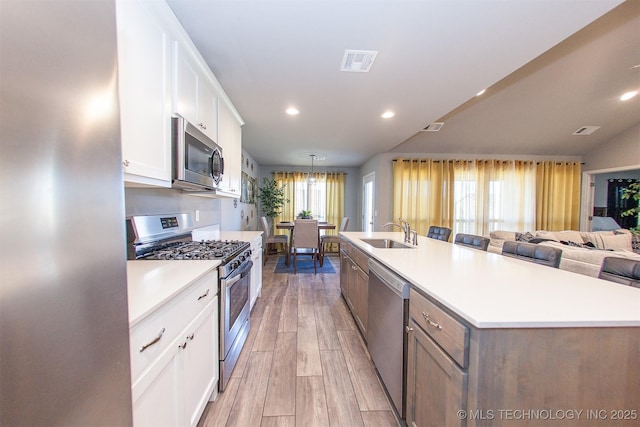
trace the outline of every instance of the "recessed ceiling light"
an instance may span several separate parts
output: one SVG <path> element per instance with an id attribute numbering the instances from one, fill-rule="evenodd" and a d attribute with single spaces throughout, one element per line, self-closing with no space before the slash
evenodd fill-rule
<path id="1" fill-rule="evenodd" d="M 395 113 L 391 111 L 387 111 L 380 115 L 381 118 L 385 118 L 386 119 L 391 118 L 395 116 Z"/>
<path id="2" fill-rule="evenodd" d="M 635 97 L 638 93 L 637 89 L 636 91 L 630 91 L 623 94 L 620 98 L 621 101 L 626 101 Z"/>
<path id="3" fill-rule="evenodd" d="M 486 89 L 483 89 L 477 93 L 476 96 L 480 96 L 484 94 L 486 91 Z"/>
<path id="4" fill-rule="evenodd" d="M 293 107 L 289 107 L 288 109 L 287 107 L 286 113 L 289 115 L 296 115 L 300 114 L 300 112 L 297 108 Z"/>

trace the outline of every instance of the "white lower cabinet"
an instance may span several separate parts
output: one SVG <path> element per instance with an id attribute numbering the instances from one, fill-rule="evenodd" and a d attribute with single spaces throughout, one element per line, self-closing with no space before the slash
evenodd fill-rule
<path id="1" fill-rule="evenodd" d="M 180 353 L 176 343 L 162 360 L 157 361 L 144 376 L 143 383 L 133 387 L 133 416 L 134 426 L 169 426 L 182 425 L 180 413 L 180 407 L 176 393 L 178 389 L 178 370 Z"/>
<path id="2" fill-rule="evenodd" d="M 218 358 L 218 317 L 217 272 L 213 271 L 177 296 L 171 301 L 137 325 L 131 331 L 132 379 L 132 393 L 134 426 L 196 426 L 217 384 L 219 375 Z M 179 333 L 172 333 L 172 325 L 181 325 Z"/>
<path id="3" fill-rule="evenodd" d="M 206 311 L 194 322 L 193 326 L 189 331 L 185 342 L 186 346 L 182 351 L 182 364 L 184 383 L 184 394 L 186 425 L 191 426 L 196 426 L 202 413 L 217 382 L 218 360 L 218 340 L 213 338 L 218 336 L 218 321 L 217 308 L 218 300 L 216 296 L 213 303 L 215 308 Z"/>
<path id="4" fill-rule="evenodd" d="M 251 243 L 252 256 L 253 266 L 251 271 L 250 288 L 250 306 L 252 310 L 258 296 L 261 294 L 262 282 L 262 266 L 263 262 L 262 251 L 262 235 L 257 236 Z"/>

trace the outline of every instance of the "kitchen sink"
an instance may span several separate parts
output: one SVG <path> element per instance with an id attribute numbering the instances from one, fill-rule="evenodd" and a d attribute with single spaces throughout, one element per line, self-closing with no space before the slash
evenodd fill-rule
<path id="1" fill-rule="evenodd" d="M 409 248 L 413 248 L 413 247 L 400 242 L 388 239 L 360 239 L 364 242 L 376 248 L 399 248 L 404 249 Z"/>

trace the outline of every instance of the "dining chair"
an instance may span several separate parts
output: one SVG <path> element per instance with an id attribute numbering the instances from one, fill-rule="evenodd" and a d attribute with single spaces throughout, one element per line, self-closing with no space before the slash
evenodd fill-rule
<path id="1" fill-rule="evenodd" d="M 454 244 L 458 244 L 459 245 L 481 250 L 486 252 L 490 242 L 490 238 L 469 234 L 457 233 L 454 240 Z"/>
<path id="2" fill-rule="evenodd" d="M 263 265 L 266 264 L 268 252 L 268 246 L 270 243 L 275 244 L 284 244 L 285 262 L 286 266 L 290 266 L 289 255 L 289 240 L 288 236 L 284 235 L 271 235 L 271 229 L 268 224 L 267 218 L 264 216 L 261 217 L 261 222 L 264 233 L 263 263 Z"/>
<path id="3" fill-rule="evenodd" d="M 450 228 L 434 226 L 430 226 L 429 231 L 428 229 L 427 237 L 448 242 L 452 231 Z"/>
<path id="4" fill-rule="evenodd" d="M 600 272 L 598 277 L 607 280 L 621 284 L 630 286 L 640 288 L 640 261 L 630 259 L 615 257 L 605 257 L 602 264 Z"/>
<path id="5" fill-rule="evenodd" d="M 324 247 L 328 244 L 332 244 L 334 243 L 338 245 L 338 252 L 339 252 L 341 240 L 340 236 L 336 234 L 337 235 L 325 235 L 321 236 L 320 241 L 320 266 L 323 266 L 326 247 Z M 348 226 L 349 221 L 349 217 L 343 217 L 339 230 L 341 232 L 346 231 Z"/>
<path id="6" fill-rule="evenodd" d="M 294 273 L 297 273 L 297 258 L 298 254 L 311 255 L 313 259 L 314 267 L 314 273 L 317 273 L 316 263 L 318 256 L 319 241 L 318 232 L 318 220 L 300 219 L 296 219 L 294 223 L 293 240 L 292 245 L 293 249 L 294 267 Z"/>
<path id="7" fill-rule="evenodd" d="M 562 254 L 562 250 L 557 248 L 524 242 L 510 241 L 505 241 L 502 250 L 502 255 L 555 268 L 559 268 Z"/>

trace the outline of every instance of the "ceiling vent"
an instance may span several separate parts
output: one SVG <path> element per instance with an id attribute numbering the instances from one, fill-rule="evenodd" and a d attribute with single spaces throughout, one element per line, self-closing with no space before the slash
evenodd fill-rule
<path id="1" fill-rule="evenodd" d="M 600 129 L 600 126 L 583 126 L 574 132 L 572 135 L 590 135 L 592 134 L 599 129 Z"/>
<path id="2" fill-rule="evenodd" d="M 377 51 L 346 50 L 341 65 L 340 71 L 351 72 L 369 72 L 374 61 L 378 53 Z"/>
<path id="3" fill-rule="evenodd" d="M 440 131 L 443 126 L 444 126 L 444 122 L 435 122 L 430 124 L 420 131 L 427 132 L 436 132 Z"/>

